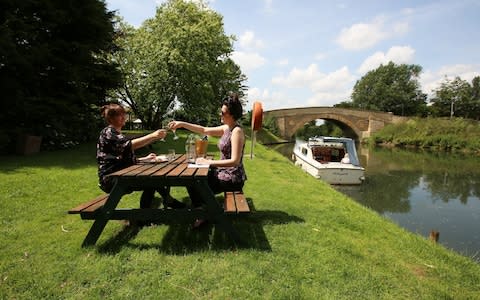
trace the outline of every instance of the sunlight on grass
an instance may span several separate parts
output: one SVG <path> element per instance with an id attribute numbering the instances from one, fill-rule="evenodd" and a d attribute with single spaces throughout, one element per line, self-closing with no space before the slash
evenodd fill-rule
<path id="1" fill-rule="evenodd" d="M 282 156 L 257 144 L 254 159 L 249 159 L 250 145 L 248 141 L 244 160 L 248 178 L 244 192 L 256 209 L 250 216 L 234 219 L 234 225 L 248 242 L 246 247 L 235 249 L 224 233 L 210 227 L 193 232 L 188 224 L 161 225 L 135 230 L 115 221 L 110 221 L 95 247 L 81 248 L 81 243 L 92 223 L 82 220 L 76 215 L 67 215 L 67 210 L 102 193 L 97 186 L 94 144 L 84 145 L 72 150 L 45 152 L 29 157 L 14 156 L 0 157 L 0 208 L 2 213 L 0 265 L 0 296 L 6 299 L 66 298 L 73 299 L 107 298 L 124 299 L 237 299 L 241 298 L 268 299 L 338 299 L 419 298 L 436 299 L 440 298 L 475 299 L 480 293 L 480 266 L 471 260 L 406 231 L 298 169 Z M 178 153 L 183 153 L 185 133 L 179 131 L 181 139 L 173 142 L 170 135 L 166 143 L 155 143 L 152 152 L 165 153 L 167 148 L 175 148 Z M 120 203 L 122 207 L 138 207 L 139 191 L 126 196 Z M 172 188 L 172 194 L 178 199 L 189 202 L 184 188 Z M 216 139 L 210 139 L 209 152 L 216 153 Z"/>

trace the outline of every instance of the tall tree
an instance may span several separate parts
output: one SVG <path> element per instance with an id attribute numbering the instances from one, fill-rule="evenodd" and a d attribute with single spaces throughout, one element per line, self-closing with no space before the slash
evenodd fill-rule
<path id="1" fill-rule="evenodd" d="M 479 85 L 480 77 L 475 77 L 472 81 L 472 85 L 459 77 L 455 77 L 452 81 L 447 77 L 441 84 L 439 88 L 434 91 L 434 96 L 431 100 L 432 104 L 430 107 L 430 111 L 432 115 L 437 117 L 456 116 L 467 118 L 478 118 L 478 114 L 480 113 L 480 99 L 479 95 L 480 89 Z"/>
<path id="2" fill-rule="evenodd" d="M 112 14 L 106 11 L 105 2 L 97 0 L 76 1 L 72 0 L 35 0 L 19 1 L 7 0 L 2 2 L 0 17 L 0 87 L 4 104 L 9 109 L 3 111 L 0 120 L 0 126 L 7 136 L 19 132 L 43 135 L 45 141 L 49 144 L 73 142 L 85 139 L 92 131 L 90 127 L 93 118 L 92 105 L 98 104 L 105 95 L 106 90 L 115 86 L 120 78 L 115 66 L 104 59 L 103 53 L 112 50 L 113 27 L 111 22 Z"/>
<path id="3" fill-rule="evenodd" d="M 243 84 L 245 77 L 238 66 L 229 57 L 232 51 L 233 38 L 224 33 L 222 16 L 206 7 L 204 3 L 179 0 L 170 0 L 158 7 L 155 17 L 145 21 L 141 27 L 136 30 L 124 24 L 120 26 L 124 34 L 119 35 L 118 44 L 121 49 L 117 61 L 121 64 L 124 77 L 124 85 L 115 93 L 121 96 L 122 100 L 128 103 L 147 128 L 157 127 L 168 106 L 176 99 L 181 103 L 188 116 L 194 120 L 207 120 L 218 107 L 219 101 L 229 90 L 243 92 L 245 88 Z"/>
<path id="4" fill-rule="evenodd" d="M 418 79 L 422 69 L 419 65 L 408 65 L 404 64 L 398 65 L 390 62 L 386 65 L 380 65 L 377 69 L 370 71 L 355 84 L 351 97 L 353 107 L 362 109 L 392 112 L 397 115 L 423 115 L 426 111 L 426 94 L 422 93 Z"/>

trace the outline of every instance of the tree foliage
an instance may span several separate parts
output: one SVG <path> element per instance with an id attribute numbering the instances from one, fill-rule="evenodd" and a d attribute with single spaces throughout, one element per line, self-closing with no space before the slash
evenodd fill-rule
<path id="1" fill-rule="evenodd" d="M 93 117 L 91 106 L 100 102 L 108 88 L 115 86 L 120 78 L 115 66 L 105 60 L 103 53 L 112 50 L 113 27 L 111 23 L 112 14 L 106 11 L 104 2 L 96 0 L 75 1 L 71 0 L 52 0 L 20 1 L 4 0 L 0 9 L 0 87 L 2 91 L 3 105 L 9 109 L 4 110 L 0 121 L 4 139 L 9 139 L 12 143 L 15 135 L 22 132 L 30 134 L 43 135 L 45 143 L 60 146 L 68 141 L 73 142 L 80 141 L 88 137 Z"/>
<path id="2" fill-rule="evenodd" d="M 299 139 L 307 140 L 311 137 L 318 136 L 344 136 L 342 129 L 333 122 L 325 120 L 323 124 L 317 126 L 317 120 L 312 120 L 306 124 L 295 133 L 296 138 L 301 138 Z"/>
<path id="3" fill-rule="evenodd" d="M 405 64 L 397 65 L 391 62 L 386 65 L 380 65 L 377 69 L 370 71 L 355 84 L 351 97 L 353 107 L 369 110 L 392 112 L 397 115 L 404 115 L 408 116 L 415 115 L 423 115 L 426 111 L 426 94 L 422 93 L 418 79 L 422 69 L 420 65 L 407 65 Z"/>
<path id="4" fill-rule="evenodd" d="M 431 100 L 432 105 L 430 107 L 430 111 L 432 115 L 437 117 L 456 116 L 475 119 L 479 119 L 480 111 L 480 77 L 476 76 L 470 85 L 466 80 L 462 80 L 460 77 L 456 77 L 453 81 L 447 78 L 443 81 L 438 89 L 434 91 L 434 96 Z"/>
<path id="5" fill-rule="evenodd" d="M 158 7 L 154 18 L 146 20 L 140 28 L 135 29 L 122 22 L 119 23 L 119 33 L 117 43 L 121 50 L 114 58 L 120 65 L 125 80 L 121 88 L 115 91 L 115 96 L 127 103 L 142 121 L 146 128 L 158 127 L 168 106 L 175 100 L 180 102 L 184 111 L 184 115 L 197 121 L 201 119 L 208 121 L 212 114 L 216 116 L 220 101 L 228 91 L 237 91 L 243 94 L 245 77 L 241 72 L 239 67 L 229 57 L 232 51 L 232 38 L 224 33 L 222 16 L 206 7 L 202 2 L 198 3 L 181 0 L 170 0 Z"/>

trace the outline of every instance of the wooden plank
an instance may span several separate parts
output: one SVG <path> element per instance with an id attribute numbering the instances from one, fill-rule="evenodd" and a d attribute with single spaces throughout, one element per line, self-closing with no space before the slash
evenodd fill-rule
<path id="1" fill-rule="evenodd" d="M 104 206 L 105 202 L 107 201 L 108 197 L 88 207 L 81 211 L 81 213 L 90 212 L 94 212 L 98 209 Z"/>
<path id="2" fill-rule="evenodd" d="M 163 176 L 169 172 L 176 167 L 178 166 L 174 164 L 168 164 L 168 165 L 152 174 L 150 175 L 153 176 Z"/>
<path id="3" fill-rule="evenodd" d="M 235 202 L 238 214 L 239 213 L 251 212 L 247 202 L 245 197 L 243 193 L 241 192 L 234 192 Z"/>
<path id="4" fill-rule="evenodd" d="M 180 175 L 180 177 L 192 177 L 195 173 L 197 170 L 197 168 L 189 168 L 187 167 Z"/>
<path id="5" fill-rule="evenodd" d="M 181 163 L 185 161 L 186 159 L 186 155 L 184 154 L 176 154 L 175 159 L 172 161 L 176 163 Z"/>
<path id="6" fill-rule="evenodd" d="M 104 194 L 93 199 L 92 200 L 85 203 L 83 203 L 74 208 L 71 209 L 67 212 L 70 214 L 78 214 L 85 210 L 86 209 L 95 205 L 98 203 L 103 202 L 101 206 L 104 204 L 109 195 L 108 194 Z"/>
<path id="7" fill-rule="evenodd" d="M 232 192 L 225 192 L 224 195 L 225 199 L 224 200 L 224 212 L 229 213 L 236 213 L 236 209 L 234 197 L 234 193 Z"/>
<path id="8" fill-rule="evenodd" d="M 153 164 L 142 164 L 144 165 L 140 165 L 140 167 L 125 173 L 121 176 L 136 176 L 140 174 L 145 171 L 146 171 L 154 166 Z"/>
<path id="9" fill-rule="evenodd" d="M 132 171 L 142 166 L 137 164 L 135 165 L 133 165 L 126 168 L 113 173 L 106 176 L 119 176 Z"/>
<path id="10" fill-rule="evenodd" d="M 209 168 L 198 168 L 196 174 L 195 172 L 195 177 L 206 177 L 208 174 Z"/>
<path id="11" fill-rule="evenodd" d="M 187 168 L 187 164 L 181 164 L 177 166 L 166 175 L 168 177 L 177 177 Z"/>
<path id="12" fill-rule="evenodd" d="M 154 164 L 151 168 L 147 170 L 142 172 L 142 176 L 148 176 L 154 173 L 159 171 L 161 169 L 167 166 L 168 165 L 167 161 L 166 163 L 162 163 Z"/>

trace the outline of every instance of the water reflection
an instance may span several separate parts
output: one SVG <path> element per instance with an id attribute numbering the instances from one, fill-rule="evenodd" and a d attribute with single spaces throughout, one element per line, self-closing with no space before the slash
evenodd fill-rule
<path id="1" fill-rule="evenodd" d="M 386 149 L 380 148 L 372 149 L 362 148 L 358 150 L 361 163 L 366 169 L 366 180 L 362 186 L 340 186 L 334 187 L 360 203 L 391 219 L 402 227 L 427 237 L 431 230 L 438 230 L 440 234 L 439 242 L 446 246 L 480 261 L 480 235 L 478 229 L 480 222 L 480 158 L 448 153 L 439 153 L 419 152 L 397 149 Z M 293 144 L 275 146 L 274 149 L 290 158 Z"/>

